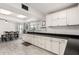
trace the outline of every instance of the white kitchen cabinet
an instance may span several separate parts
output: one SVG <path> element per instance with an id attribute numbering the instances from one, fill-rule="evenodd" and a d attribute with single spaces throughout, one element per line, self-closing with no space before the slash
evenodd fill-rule
<path id="1" fill-rule="evenodd" d="M 79 10 L 78 6 L 75 6 L 75 7 L 68 9 L 67 10 L 67 24 L 70 25 L 78 25 L 79 23 L 79 12 L 78 8 Z"/>
<path id="2" fill-rule="evenodd" d="M 64 11 L 61 11 L 47 15 L 46 20 L 47 27 L 48 26 L 64 26 L 68 24 L 66 22 L 67 18 L 66 20 L 67 15 L 67 11 L 66 13 L 67 10 L 62 10 Z"/>
<path id="3" fill-rule="evenodd" d="M 54 19 L 50 22 L 52 22 L 51 26 L 58 26 L 58 19 Z"/>
<path id="4" fill-rule="evenodd" d="M 34 42 L 34 35 L 31 35 L 29 39 L 30 43 L 34 44 L 35 40 Z"/>
<path id="5" fill-rule="evenodd" d="M 45 40 L 45 45 L 44 43 L 45 48 L 49 51 L 51 50 L 51 37 L 46 37 Z"/>
<path id="6" fill-rule="evenodd" d="M 51 15 L 47 15 L 46 18 L 46 26 L 50 26 L 51 25 L 52 15 L 50 14 Z"/>
<path id="7" fill-rule="evenodd" d="M 39 37 L 38 38 L 38 44 L 36 44 L 40 47 L 43 45 L 40 43 L 44 42 L 41 40 L 43 38 Z"/>
<path id="8" fill-rule="evenodd" d="M 51 45 L 51 50 L 53 53 L 60 54 L 60 42 L 57 40 L 59 39 L 55 40 L 57 38 L 52 38 Z"/>
<path id="9" fill-rule="evenodd" d="M 68 40 L 59 38 L 49 37 L 39 35 L 35 35 L 27 34 L 28 35 L 23 35 L 23 40 L 30 43 L 35 45 L 39 47 L 47 50 L 54 53 L 63 55 L 64 54 L 67 43 L 67 41 Z"/>
<path id="10" fill-rule="evenodd" d="M 33 44 L 37 45 L 38 43 L 37 39 L 38 41 L 38 39 L 37 35 L 34 35 L 33 40 Z"/>
<path id="11" fill-rule="evenodd" d="M 28 34 L 24 34 L 22 37 L 22 38 L 24 41 L 29 42 L 29 35 Z"/>
<path id="12" fill-rule="evenodd" d="M 58 14 L 58 18 L 63 19 L 61 18 L 66 18 L 66 12 L 68 11 L 65 10 L 61 10 L 63 11 L 59 11 Z"/>
<path id="13" fill-rule="evenodd" d="M 28 37 L 28 42 L 31 43 L 32 43 L 33 37 L 33 35 L 29 34 Z"/>
<path id="14" fill-rule="evenodd" d="M 56 22 L 57 18 L 57 13 L 53 13 L 46 16 L 46 25 L 49 26 L 57 26 L 57 20 Z"/>
<path id="15" fill-rule="evenodd" d="M 60 18 L 62 19 L 58 19 L 57 24 L 59 26 L 66 26 L 67 25 L 66 20 L 66 18 Z"/>
<path id="16" fill-rule="evenodd" d="M 40 47 L 45 48 L 45 42 L 46 40 L 44 36 L 39 36 L 41 37 L 39 43 L 40 41 L 39 45 Z M 41 41 L 41 39 L 42 39 L 42 40 Z"/>
<path id="17" fill-rule="evenodd" d="M 33 43 L 37 46 L 44 48 L 44 40 L 42 36 L 36 35 L 35 35 L 33 40 L 34 42 Z M 41 41 L 41 39 L 42 39 L 42 40 Z"/>
<path id="18" fill-rule="evenodd" d="M 56 12 L 55 17 L 56 15 L 56 18 L 54 18 L 54 22 L 56 23 L 53 23 L 53 25 L 58 26 L 62 26 L 67 25 L 66 22 L 66 10 L 64 10 L 62 11 Z M 52 20 L 52 22 L 53 22 L 53 21 Z"/>
<path id="19" fill-rule="evenodd" d="M 54 12 L 56 13 L 52 13 L 53 19 L 57 19 L 58 17 L 58 12 Z"/>

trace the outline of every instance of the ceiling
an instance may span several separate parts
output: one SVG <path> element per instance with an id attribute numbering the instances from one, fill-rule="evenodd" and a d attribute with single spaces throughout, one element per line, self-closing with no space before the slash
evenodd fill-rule
<path id="1" fill-rule="evenodd" d="M 24 20 L 28 19 L 28 17 L 27 12 L 21 9 L 20 7 L 21 3 L 16 4 L 18 3 L 0 3 L 0 18 L 8 20 L 9 21 L 15 22 L 18 23 L 16 22 L 20 23 L 24 22 Z M 6 13 L 8 12 L 2 10 L 6 10 L 11 12 L 13 14 L 6 15 L 8 14 L 4 14 L 2 13 Z M 18 16 L 20 16 L 23 15 L 25 16 L 25 18 L 21 18 Z M 1 12 L 2 11 L 4 12 Z M 2 19 L 0 19 L 0 20 L 1 20 Z"/>
<path id="2" fill-rule="evenodd" d="M 69 7 L 70 6 L 75 5 L 75 3 L 27 3 L 25 4 L 33 8 L 34 8 L 39 11 L 43 13 L 43 14 L 47 14 L 51 12 L 53 12 L 57 10 L 58 10 Z"/>
<path id="3" fill-rule="evenodd" d="M 75 3 L 24 3 L 25 5 L 29 6 L 29 11 L 25 11 L 25 10 L 21 9 L 21 3 L 18 4 L 18 3 L 2 3 L 2 4 L 0 3 L 0 9 L 8 10 L 8 11 L 11 11 L 13 13 L 9 15 L 2 14 L 0 13 L 0 18 L 2 18 L 2 19 L 7 19 L 8 21 L 20 22 L 21 24 L 23 22 L 35 21 L 43 18 L 45 15 L 51 12 L 53 12 L 57 10 L 63 9 L 62 9 L 76 4 Z M 25 15 L 26 16 L 26 18 L 19 18 L 19 17 L 17 17 L 17 15 Z M 31 7 L 31 8 L 30 8 Z M 1 11 L 0 11 L 1 12 Z M 38 17 L 39 16 L 39 17 Z"/>
<path id="4" fill-rule="evenodd" d="M 29 21 L 33 21 L 41 19 L 43 16 L 41 13 L 37 13 L 39 12 L 31 8 L 29 8 L 29 11 L 27 11 L 21 8 L 21 3 L 0 3 L 0 17 L 1 19 L 5 19 L 9 21 L 17 22 L 21 23 Z M 11 12 L 11 14 L 7 15 L 7 12 L 4 12 L 4 10 Z M 6 13 L 6 14 L 5 15 L 5 13 Z M 22 15 L 23 15 L 23 16 L 22 17 Z M 24 16 L 26 17 L 23 17 Z"/>

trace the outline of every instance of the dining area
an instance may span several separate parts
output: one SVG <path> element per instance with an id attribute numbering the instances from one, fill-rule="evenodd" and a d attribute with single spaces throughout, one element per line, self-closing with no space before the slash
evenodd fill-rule
<path id="1" fill-rule="evenodd" d="M 15 40 L 19 38 L 19 32 L 18 31 L 14 32 L 16 31 L 4 31 L 3 35 L 2 33 L 0 40 L 1 38 L 1 42 L 5 42 Z"/>

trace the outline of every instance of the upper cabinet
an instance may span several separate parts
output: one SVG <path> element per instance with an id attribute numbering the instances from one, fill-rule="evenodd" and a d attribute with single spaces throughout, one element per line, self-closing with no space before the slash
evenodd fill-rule
<path id="1" fill-rule="evenodd" d="M 49 26 L 62 26 L 66 25 L 66 10 L 58 12 L 57 12 L 46 16 L 46 25 Z"/>
<path id="2" fill-rule="evenodd" d="M 79 12 L 78 11 L 79 7 L 77 6 L 69 9 L 67 9 L 67 25 L 78 25 L 79 23 L 79 14 L 78 16 Z"/>
<path id="3" fill-rule="evenodd" d="M 57 17 L 56 21 L 58 26 L 62 26 L 67 25 L 66 20 L 66 10 L 62 10 L 64 11 L 61 11 L 57 13 Z"/>
<path id="4" fill-rule="evenodd" d="M 46 17 L 46 26 L 49 26 L 53 24 L 51 24 L 52 22 L 51 21 L 53 16 L 52 15 L 52 14 L 48 15 Z"/>
<path id="5" fill-rule="evenodd" d="M 78 13 L 79 9 L 79 5 L 72 7 L 61 11 L 50 14 L 46 16 L 46 25 L 49 26 L 60 26 L 73 25 L 79 25 L 79 11 Z"/>

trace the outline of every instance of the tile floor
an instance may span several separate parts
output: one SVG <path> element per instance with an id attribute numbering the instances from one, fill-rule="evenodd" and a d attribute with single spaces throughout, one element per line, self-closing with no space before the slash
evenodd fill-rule
<path id="1" fill-rule="evenodd" d="M 53 54 L 49 52 L 37 47 L 32 45 L 28 46 L 25 46 L 21 43 L 23 43 L 23 40 L 21 39 L 16 40 L 7 42 L 0 43 L 0 55 L 53 55 Z"/>

